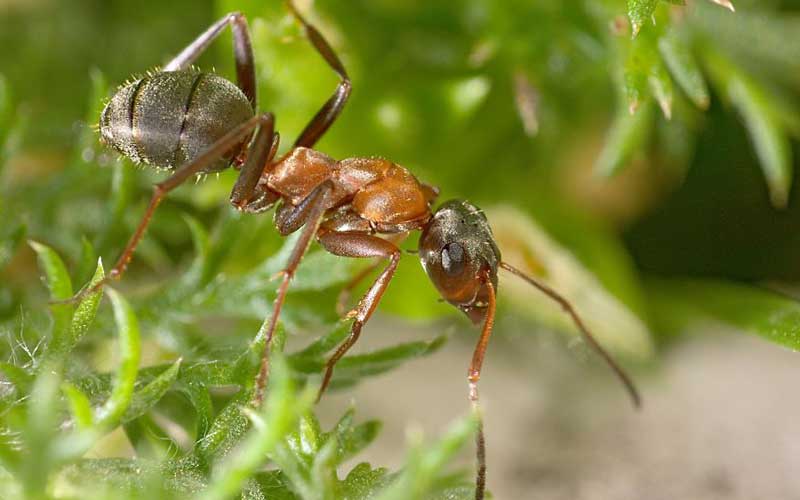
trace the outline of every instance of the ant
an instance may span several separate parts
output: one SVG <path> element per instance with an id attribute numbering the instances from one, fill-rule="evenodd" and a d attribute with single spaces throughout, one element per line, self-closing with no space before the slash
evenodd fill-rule
<path id="1" fill-rule="evenodd" d="M 257 113 L 255 67 L 247 21 L 241 13 L 231 13 L 216 22 L 159 71 L 120 86 L 101 113 L 99 127 L 102 141 L 137 163 L 169 168 L 173 175 L 154 186 L 153 196 L 140 222 L 112 270 L 102 282 L 77 294 L 72 301 L 122 276 L 158 205 L 167 194 L 191 177 L 217 172 L 232 166 L 240 171 L 229 200 L 241 212 L 257 214 L 275 207 L 274 221 L 282 236 L 301 231 L 284 270 L 265 335 L 265 348 L 254 386 L 253 405 L 261 405 L 268 377 L 270 344 L 291 279 L 314 238 L 329 252 L 338 256 L 389 260 L 370 288 L 346 317 L 353 320 L 349 336 L 328 360 L 318 395 L 326 390 L 338 360 L 355 344 L 395 273 L 402 253 L 397 244 L 413 231 L 421 230 L 418 252 L 423 268 L 444 299 L 464 312 L 474 324 L 484 324 L 468 370 L 469 398 L 476 411 L 478 404 L 477 385 L 495 317 L 499 268 L 518 276 L 561 305 L 589 344 L 600 354 L 624 384 L 637 408 L 640 396 L 630 379 L 593 337 L 569 302 L 554 290 L 502 260 L 485 215 L 467 201 L 451 200 L 432 211 L 439 190 L 417 180 L 406 168 L 383 158 L 350 158 L 338 161 L 312 148 L 341 113 L 350 94 L 352 85 L 343 64 L 319 31 L 302 17 L 290 0 L 287 8 L 301 25 L 309 41 L 340 79 L 335 91 L 306 126 L 287 153 L 276 160 L 279 138 L 272 113 Z M 232 31 L 237 84 L 215 74 L 202 72 L 191 65 L 228 25 Z M 477 453 L 476 499 L 483 498 L 485 486 L 485 446 L 482 423 L 479 418 L 476 437 Z M 373 268 L 359 274 L 344 289 L 346 295 Z"/>

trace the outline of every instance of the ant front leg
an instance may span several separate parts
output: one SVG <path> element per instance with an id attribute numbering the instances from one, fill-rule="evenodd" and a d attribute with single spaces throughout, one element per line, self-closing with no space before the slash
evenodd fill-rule
<path id="1" fill-rule="evenodd" d="M 319 31 L 305 20 L 297 10 L 292 1 L 288 0 L 287 6 L 296 19 L 301 23 L 308 38 L 317 51 L 340 78 L 340 82 L 337 86 L 334 93 L 306 126 L 295 142 L 294 147 L 306 147 L 311 148 L 333 123 L 342 111 L 351 92 L 351 81 L 342 63 L 332 48 Z"/>
<path id="2" fill-rule="evenodd" d="M 479 277 L 488 290 L 488 301 L 484 325 L 479 339 L 474 351 L 472 360 L 468 371 L 469 397 L 472 407 L 477 419 L 476 446 L 476 459 L 477 465 L 475 499 L 480 500 L 484 498 L 486 479 L 486 449 L 482 415 L 480 411 L 477 384 L 480 378 L 482 365 L 486 350 L 493 330 L 496 308 L 496 296 L 494 286 L 488 273 L 484 272 Z"/>
<path id="3" fill-rule="evenodd" d="M 319 236 L 318 240 L 323 247 L 332 254 L 345 257 L 364 258 L 380 257 L 389 259 L 389 263 L 384 269 L 354 309 L 347 316 L 355 319 L 349 336 L 328 361 L 318 398 L 320 398 L 329 384 L 333 373 L 334 366 L 357 341 L 364 325 L 372 315 L 389 284 L 398 266 L 401 254 L 399 249 L 394 243 L 372 235 L 360 233 L 353 233 L 325 232 Z"/>
<path id="4" fill-rule="evenodd" d="M 247 20 L 241 12 L 233 12 L 226 15 L 211 26 L 186 47 L 161 70 L 164 71 L 176 71 L 189 68 L 218 36 L 227 25 L 231 26 L 238 86 L 248 99 L 253 109 L 256 110 L 256 96 L 257 92 L 254 59 Z"/>
<path id="5" fill-rule="evenodd" d="M 252 405 L 258 408 L 262 403 L 269 373 L 269 357 L 271 342 L 290 282 L 299 264 L 311 243 L 316 233 L 328 207 L 328 195 L 333 189 L 332 181 L 325 181 L 316 188 L 298 205 L 292 209 L 283 219 L 277 222 L 279 232 L 284 235 L 292 233 L 302 227 L 302 232 L 289 258 L 286 266 L 279 274 L 282 278 L 273 307 L 273 311 L 265 332 L 265 345 L 260 367 L 255 383 L 254 395 Z"/>

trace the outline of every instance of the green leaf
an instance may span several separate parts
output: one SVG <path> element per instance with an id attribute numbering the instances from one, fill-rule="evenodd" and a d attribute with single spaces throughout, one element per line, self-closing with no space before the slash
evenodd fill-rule
<path id="1" fill-rule="evenodd" d="M 87 396 L 76 386 L 68 382 L 63 382 L 61 388 L 68 400 L 71 412 L 78 428 L 83 429 L 91 429 L 94 420 L 90 402 Z"/>
<path id="2" fill-rule="evenodd" d="M 103 292 L 102 287 L 96 291 L 88 294 L 82 298 L 73 315 L 72 316 L 69 329 L 65 331 L 63 335 L 55 335 L 59 332 L 54 332 L 54 336 L 49 347 L 48 355 L 59 356 L 63 356 L 70 352 L 78 343 L 88 330 L 91 324 L 94 322 Z M 102 265 L 102 261 L 98 260 L 96 271 L 90 282 L 87 286 L 90 288 L 99 283 L 104 277 L 104 270 Z"/>
<path id="3" fill-rule="evenodd" d="M 361 379 L 365 377 L 389 371 L 414 358 L 430 355 L 440 348 L 448 338 L 443 335 L 435 338 L 429 342 L 421 341 L 405 343 L 364 354 L 350 355 L 343 358 L 336 365 L 331 387 L 336 388 L 353 385 Z M 303 374 L 317 374 L 322 373 L 327 359 L 322 356 L 313 357 L 305 355 L 303 356 L 290 356 L 290 362 L 293 370 Z M 338 329 L 333 332 L 338 333 Z"/>
<path id="4" fill-rule="evenodd" d="M 20 394 L 27 394 L 34 380 L 34 377 L 22 368 L 6 362 L 0 362 L 0 369 L 8 380 L 12 383 Z"/>
<path id="5" fill-rule="evenodd" d="M 379 468 L 373 469 L 368 463 L 362 462 L 355 466 L 348 474 L 342 483 L 341 490 L 343 499 L 350 500 L 371 499 L 376 497 L 378 493 L 389 485 L 393 477 L 385 468 Z"/>
<path id="6" fill-rule="evenodd" d="M 787 204 L 793 176 L 790 142 L 781 119 L 781 115 L 777 110 L 779 106 L 772 98 L 769 91 L 723 56 L 707 47 L 704 52 L 706 64 L 720 93 L 727 98 L 742 116 L 754 146 L 769 188 L 771 203 L 777 208 L 785 208 Z"/>
<path id="7" fill-rule="evenodd" d="M 369 421 L 356 426 L 352 425 L 355 412 L 355 408 L 350 408 L 339 420 L 333 430 L 325 434 L 322 439 L 326 442 L 332 439 L 336 441 L 338 448 L 337 456 L 339 463 L 357 454 L 367 446 L 374 440 L 381 428 L 381 423 L 375 420 Z"/>
<path id="8" fill-rule="evenodd" d="M 138 321 L 130 305 L 118 292 L 109 287 L 108 292 L 114 314 L 114 319 L 118 332 L 119 355 L 118 368 L 114 378 L 113 388 L 109 398 L 102 408 L 98 409 L 95 419 L 100 428 L 110 429 L 116 426 L 127 411 L 132 401 L 140 356 L 140 339 Z"/>
<path id="9" fill-rule="evenodd" d="M 719 322 L 795 350 L 800 350 L 800 303 L 777 293 L 752 286 L 721 281 L 652 279 L 647 281 L 647 288 L 653 298 L 653 302 L 661 324 L 683 326 L 702 319 Z"/>
<path id="10" fill-rule="evenodd" d="M 634 38 L 638 35 L 644 23 L 651 19 L 654 14 L 656 8 L 659 0 L 627 0 L 628 16 L 631 22 L 632 34 Z"/>
<path id="11" fill-rule="evenodd" d="M 418 443 L 412 443 L 412 448 L 403 471 L 395 481 L 375 498 L 375 500 L 404 500 L 410 498 L 423 498 L 425 494 L 431 491 L 435 485 L 437 479 L 443 472 L 445 467 L 474 434 L 476 427 L 475 415 L 462 419 L 451 425 L 443 437 L 437 442 L 424 448 Z"/>
<path id="12" fill-rule="evenodd" d="M 302 358 L 318 358 L 332 350 L 340 344 L 349 335 L 351 328 L 351 321 L 341 321 L 336 324 L 335 328 L 325 335 L 320 337 L 303 349 L 291 354 L 288 358 L 290 362 Z"/>
<path id="13" fill-rule="evenodd" d="M 642 149 L 649 136 L 653 121 L 652 105 L 648 101 L 632 114 L 625 110 L 619 109 L 609 131 L 603 148 L 594 166 L 594 171 L 600 176 L 609 177 L 618 173 L 627 166 L 632 156 Z"/>
<path id="14" fill-rule="evenodd" d="M 96 499 L 121 498 L 184 499 L 186 495 L 200 491 L 205 485 L 205 479 L 189 462 L 178 460 L 171 460 L 160 463 L 147 460 L 123 458 L 81 459 L 67 467 L 58 475 L 57 482 L 60 491 L 70 491 L 70 498 L 92 498 Z"/>
<path id="15" fill-rule="evenodd" d="M 51 300 L 56 301 L 65 300 L 71 298 L 73 294 L 72 284 L 69 275 L 63 262 L 56 252 L 46 245 L 31 240 L 29 243 L 37 254 L 40 269 L 44 271 L 50 293 Z M 63 337 L 71 321 L 73 308 L 69 303 L 62 304 L 51 304 L 51 309 L 54 319 L 53 338 Z"/>
<path id="16" fill-rule="evenodd" d="M 623 89 L 628 105 L 629 113 L 634 114 L 651 96 L 655 98 L 667 119 L 671 119 L 673 98 L 672 89 L 672 82 L 668 72 L 661 59 L 658 49 L 658 39 L 663 29 L 660 27 L 646 30 L 640 37 L 628 42 L 618 42 L 626 51 L 624 62 L 622 66 L 623 76 Z"/>
<path id="17" fill-rule="evenodd" d="M 267 399 L 260 409 L 255 411 L 248 408 L 240 408 L 252 423 L 252 428 L 237 447 L 227 456 L 225 460 L 213 468 L 211 485 L 198 497 L 204 500 L 231 498 L 240 492 L 243 485 L 265 461 L 267 455 L 271 453 L 285 435 L 289 432 L 301 413 L 305 412 L 311 405 L 315 395 L 313 390 L 307 390 L 300 395 L 296 394 L 286 363 L 280 356 L 275 356 L 272 360 L 271 376 Z"/>
<path id="18" fill-rule="evenodd" d="M 121 420 L 123 424 L 143 415 L 153 407 L 164 395 L 172 386 L 178 375 L 182 360 L 178 359 L 175 363 L 144 387 L 136 391 Z"/>
<path id="19" fill-rule="evenodd" d="M 156 421 L 148 413 L 140 417 L 123 424 L 126 437 L 135 451 L 137 457 L 143 459 L 153 459 L 162 461 L 181 453 L 181 449 Z"/>
<path id="20" fill-rule="evenodd" d="M 701 109 L 707 109 L 710 101 L 708 89 L 701 70 L 693 54 L 684 34 L 680 33 L 676 29 L 672 29 L 665 35 L 659 38 L 658 47 L 661 55 L 668 68 L 678 84 L 695 105 Z"/>
<path id="21" fill-rule="evenodd" d="M 447 335 L 440 335 L 430 341 L 409 342 L 363 354 L 350 355 L 345 357 L 338 362 L 334 374 L 334 383 L 337 379 L 344 380 L 352 380 L 385 372 L 395 368 L 408 360 L 429 355 L 437 351 L 447 340 Z"/>

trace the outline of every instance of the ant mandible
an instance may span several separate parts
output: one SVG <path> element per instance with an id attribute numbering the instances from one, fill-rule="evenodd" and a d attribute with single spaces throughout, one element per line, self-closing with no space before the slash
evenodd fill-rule
<path id="1" fill-rule="evenodd" d="M 328 360 L 319 393 L 326 391 L 336 363 L 357 341 L 365 323 L 370 319 L 395 272 L 402 253 L 396 244 L 413 231 L 422 230 L 418 248 L 421 264 L 444 299 L 465 313 L 474 324 L 484 324 L 468 370 L 469 399 L 477 409 L 478 399 L 477 385 L 495 317 L 498 269 L 503 269 L 525 280 L 562 306 L 583 336 L 620 378 L 638 408 L 640 398 L 631 380 L 595 340 L 569 302 L 551 288 L 503 261 L 484 213 L 466 201 L 452 200 L 431 211 L 439 190 L 418 181 L 406 168 L 382 158 L 353 158 L 337 161 L 312 148 L 340 114 L 351 92 L 351 82 L 341 61 L 319 31 L 305 20 L 289 1 L 287 7 L 301 25 L 312 45 L 341 79 L 335 91 L 306 126 L 288 152 L 276 160 L 279 138 L 272 113 L 257 113 L 255 68 L 247 21 L 241 13 L 230 13 L 214 24 L 159 71 L 121 86 L 105 107 L 100 118 L 101 140 L 136 162 L 169 168 L 173 175 L 154 186 L 154 192 L 142 219 L 107 278 L 72 299 L 97 289 L 107 281 L 121 278 L 157 207 L 165 195 L 193 176 L 218 172 L 232 166 L 240 171 L 229 199 L 234 208 L 247 213 L 261 213 L 277 205 L 274 218 L 277 229 L 284 236 L 300 231 L 299 238 L 285 266 L 265 335 L 265 346 L 254 389 L 253 404 L 261 405 L 267 381 L 271 340 L 293 275 L 314 238 L 329 252 L 342 257 L 386 259 L 388 263 L 348 317 L 353 320 L 349 336 Z M 238 85 L 219 76 L 197 70 L 191 65 L 228 25 L 232 32 Z M 485 447 L 482 424 L 478 419 L 476 499 L 483 498 L 485 484 Z M 346 292 L 369 273 L 363 272 L 346 287 Z"/>

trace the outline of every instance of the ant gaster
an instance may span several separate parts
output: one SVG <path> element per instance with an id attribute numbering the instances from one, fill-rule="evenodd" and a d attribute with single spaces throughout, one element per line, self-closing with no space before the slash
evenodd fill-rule
<path id="1" fill-rule="evenodd" d="M 228 14 L 199 36 L 161 70 L 120 87 L 100 115 L 100 139 L 134 161 L 171 169 L 173 175 L 154 186 L 154 193 L 142 219 L 105 281 L 120 279 L 162 198 L 187 179 L 233 166 L 240 171 L 229 200 L 237 210 L 259 214 L 277 205 L 274 224 L 282 235 L 301 232 L 286 265 L 265 335 L 265 349 L 254 386 L 253 404 L 261 405 L 269 371 L 270 344 L 289 285 L 304 254 L 315 238 L 329 252 L 342 257 L 388 259 L 387 264 L 347 318 L 353 319 L 350 335 L 327 362 L 319 394 L 328 386 L 336 363 L 358 339 L 362 329 L 375 310 L 398 265 L 401 253 L 397 244 L 411 232 L 420 229 L 419 254 L 424 269 L 444 299 L 464 312 L 474 324 L 484 324 L 468 372 L 470 401 L 477 407 L 477 384 L 495 316 L 499 267 L 517 275 L 559 303 L 568 313 L 584 337 L 620 377 L 638 407 L 639 395 L 628 377 L 592 337 L 569 302 L 549 287 L 502 261 L 484 213 L 466 201 L 450 200 L 433 212 L 431 208 L 439 190 L 419 182 L 406 168 L 381 158 L 353 158 L 337 161 L 312 148 L 342 111 L 352 88 L 349 78 L 337 55 L 319 32 L 288 2 L 288 8 L 303 28 L 312 45 L 341 79 L 332 96 L 325 102 L 286 154 L 275 160 L 279 142 L 272 113 L 257 113 L 255 69 L 247 21 L 241 13 Z M 227 25 L 232 29 L 237 85 L 219 76 L 198 71 L 191 65 Z M 480 418 L 477 436 L 477 463 L 476 498 L 482 498 L 485 486 L 485 448 Z M 362 272 L 345 289 L 345 293 L 370 273 Z M 100 288 L 102 282 L 80 294 Z"/>

